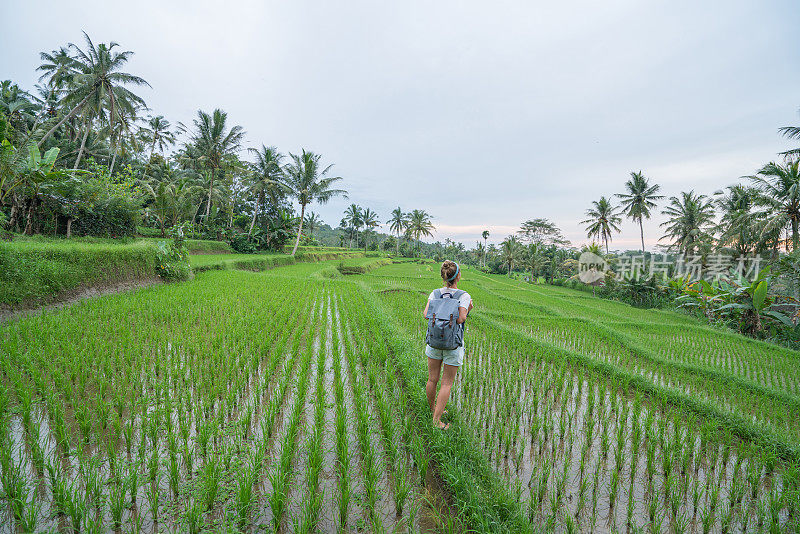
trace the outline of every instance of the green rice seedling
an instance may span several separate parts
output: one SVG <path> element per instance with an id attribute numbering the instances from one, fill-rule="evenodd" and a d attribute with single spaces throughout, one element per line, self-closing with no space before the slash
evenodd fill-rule
<path id="1" fill-rule="evenodd" d="M 783 495 L 780 494 L 777 487 L 773 487 L 772 491 L 770 491 L 767 497 L 768 501 L 769 524 L 768 529 L 771 533 L 777 533 L 782 531 L 781 527 L 780 514 L 783 507 Z"/>
<path id="2" fill-rule="evenodd" d="M 222 473 L 221 467 L 217 458 L 209 459 L 202 470 L 202 491 L 204 507 L 207 512 L 212 512 L 219 492 Z"/>
<path id="3" fill-rule="evenodd" d="M 27 503 L 28 491 L 21 476 L 17 474 L 3 484 L 3 490 L 4 496 L 7 500 L 13 516 L 16 521 L 21 522 L 25 512 L 25 508 Z"/>
<path id="4" fill-rule="evenodd" d="M 559 516 L 560 502 L 559 496 L 555 493 L 551 492 L 549 496 L 550 512 L 547 521 L 547 530 L 551 532 L 555 531 L 556 522 Z"/>
<path id="5" fill-rule="evenodd" d="M 616 498 L 619 486 L 619 470 L 615 468 L 612 473 L 611 480 L 611 487 L 609 495 L 609 505 L 612 510 L 614 509 L 615 505 Z"/>
<path id="6" fill-rule="evenodd" d="M 254 494 L 253 491 L 256 479 L 255 473 L 253 467 L 247 467 L 239 472 L 239 476 L 237 477 L 236 510 L 238 520 L 239 528 L 244 531 L 249 521 L 251 511 L 253 507 Z"/>
<path id="7" fill-rule="evenodd" d="M 695 478 L 692 485 L 692 497 L 693 513 L 693 517 L 697 514 L 698 508 L 699 503 L 705 493 L 705 488 L 701 487 L 699 481 Z"/>
<path id="8" fill-rule="evenodd" d="M 420 478 L 420 484 L 425 485 L 426 483 L 427 472 L 429 461 L 429 457 L 427 453 L 420 437 L 417 434 L 412 441 L 412 449 L 414 457 L 414 461 Z"/>
<path id="9" fill-rule="evenodd" d="M 655 498 L 651 498 L 648 503 L 648 518 L 651 523 L 655 522 L 658 515 L 658 500 Z"/>
<path id="10" fill-rule="evenodd" d="M 158 523 L 159 519 L 159 494 L 160 476 L 157 476 L 155 480 L 150 483 L 146 496 L 150 510 L 152 519 L 154 523 Z"/>
<path id="11" fill-rule="evenodd" d="M 395 472 L 395 493 L 394 491 L 396 513 L 397 517 L 402 517 L 406 501 L 412 490 L 412 485 L 409 464 L 403 459 Z"/>
<path id="12" fill-rule="evenodd" d="M 127 453 L 130 457 L 132 450 L 133 441 L 134 433 L 134 425 L 133 421 L 127 421 L 123 427 L 122 433 L 125 443 Z"/>
<path id="13" fill-rule="evenodd" d="M 175 451 L 171 451 L 169 455 L 169 465 L 168 478 L 170 489 L 174 499 L 177 499 L 179 493 L 180 475 L 180 469 L 177 455 Z"/>
<path id="14" fill-rule="evenodd" d="M 659 534 L 665 532 L 664 525 L 664 516 L 660 513 L 656 513 L 654 518 L 652 518 L 648 526 L 648 532 L 651 534 Z"/>
<path id="15" fill-rule="evenodd" d="M 147 463 L 148 473 L 148 479 L 151 483 L 154 482 L 159 473 L 160 469 L 160 460 L 157 448 L 153 446 L 153 448 Z"/>
<path id="16" fill-rule="evenodd" d="M 578 526 L 574 518 L 569 514 L 563 514 L 563 521 L 566 534 L 574 534 L 579 531 Z"/>
<path id="17" fill-rule="evenodd" d="M 110 483 L 111 487 L 109 495 L 109 510 L 112 522 L 112 525 L 115 530 L 120 529 L 122 524 L 122 517 L 126 504 L 126 491 L 124 485 L 119 481 L 117 480 Z"/>
<path id="18" fill-rule="evenodd" d="M 50 488 L 53 499 L 53 507 L 57 515 L 66 515 L 66 506 L 68 487 L 63 471 L 58 461 L 52 462 L 49 458 L 45 466 L 50 484 Z M 5 474 L 6 470 L 4 467 L 3 471 Z"/>
<path id="19" fill-rule="evenodd" d="M 73 530 L 76 534 L 80 532 L 82 523 L 88 512 L 88 506 L 84 495 L 82 495 L 77 482 L 73 482 L 68 488 L 66 496 L 66 516 L 70 519 Z"/>
<path id="20" fill-rule="evenodd" d="M 99 468 L 96 461 L 92 459 L 84 474 L 84 484 L 86 499 L 89 504 L 94 505 L 95 509 L 98 510 L 103 506 L 103 481 L 100 474 Z"/>
<path id="21" fill-rule="evenodd" d="M 191 479 L 194 473 L 194 454 L 193 449 L 186 444 L 184 444 L 183 451 L 183 458 L 187 476 L 188 479 Z"/>
<path id="22" fill-rule="evenodd" d="M 131 500 L 131 504 L 135 504 L 137 499 L 139 483 L 138 474 L 138 465 L 135 463 L 131 463 L 128 468 L 127 483 L 130 496 Z"/>
<path id="23" fill-rule="evenodd" d="M 710 532 L 715 520 L 714 514 L 710 508 L 706 507 L 701 511 L 700 516 L 701 525 L 703 534 L 707 534 Z"/>
<path id="24" fill-rule="evenodd" d="M 541 504 L 544 500 L 547 490 L 548 478 L 549 480 L 551 466 L 550 463 L 545 463 L 542 467 L 539 478 L 538 490 L 537 495 L 537 502 Z"/>
<path id="25" fill-rule="evenodd" d="M 193 495 L 191 495 L 187 504 L 184 516 L 188 532 L 192 534 L 200 534 L 202 527 L 202 509 L 197 499 Z"/>
<path id="26" fill-rule="evenodd" d="M 682 534 L 686 533 L 689 529 L 690 523 L 690 519 L 683 514 L 679 513 L 674 519 L 670 530 L 674 534 Z"/>
<path id="27" fill-rule="evenodd" d="M 42 503 L 37 500 L 36 489 L 26 489 L 23 491 L 22 502 L 22 511 L 13 513 L 18 523 L 18 529 L 24 532 L 36 532 L 40 514 L 42 509 Z M 12 510 L 15 508 L 12 504 Z"/>

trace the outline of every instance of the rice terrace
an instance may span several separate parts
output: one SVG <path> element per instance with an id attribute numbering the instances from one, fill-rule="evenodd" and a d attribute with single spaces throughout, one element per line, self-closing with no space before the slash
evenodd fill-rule
<path id="1" fill-rule="evenodd" d="M 796 42 L 799 7 L 786 0 L 711 5 L 652 1 L 455 3 L 173 2 L 141 1 L 133 8 L 87 0 L 52 5 L 33 0 L 16 6 L 0 38 L 5 60 L 0 78 L 0 534 L 187 533 L 651 534 L 800 533 L 800 155 L 796 89 L 800 83 Z"/>

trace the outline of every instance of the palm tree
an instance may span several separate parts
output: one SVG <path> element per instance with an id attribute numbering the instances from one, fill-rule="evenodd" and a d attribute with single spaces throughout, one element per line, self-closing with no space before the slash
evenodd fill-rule
<path id="1" fill-rule="evenodd" d="M 236 125 L 227 130 L 227 113 L 219 109 L 216 109 L 210 114 L 198 109 L 197 118 L 193 120 L 194 130 L 190 141 L 194 154 L 207 171 L 209 183 L 205 217 L 207 223 L 210 213 L 215 180 L 218 174 L 231 167 L 228 161 L 230 156 L 239 151 L 240 145 L 245 133 L 241 126 Z"/>
<path id="2" fill-rule="evenodd" d="M 593 202 L 593 207 L 586 211 L 586 215 L 590 218 L 580 222 L 587 225 L 587 237 L 604 241 L 607 255 L 609 248 L 608 244 L 611 240 L 611 235 L 612 231 L 619 233 L 620 229 L 618 225 L 621 223 L 621 219 L 617 213 L 615 208 L 607 197 L 602 196 L 600 200 Z"/>
<path id="3" fill-rule="evenodd" d="M 368 242 L 368 233 L 372 232 L 374 228 L 380 225 L 380 222 L 377 216 L 377 213 L 373 211 L 369 208 L 365 208 L 362 213 L 362 222 L 365 227 L 364 233 L 365 240 L 364 247 L 366 253 Z"/>
<path id="4" fill-rule="evenodd" d="M 484 230 L 482 233 L 482 237 L 484 240 L 484 248 L 483 263 L 484 269 L 486 266 L 486 260 L 487 242 L 488 238 L 490 234 L 488 230 Z"/>
<path id="5" fill-rule="evenodd" d="M 276 188 L 283 189 L 284 187 L 280 180 L 283 173 L 281 162 L 284 157 L 274 146 L 267 147 L 263 145 L 260 150 L 251 148 L 248 150 L 255 155 L 255 161 L 252 166 L 252 179 L 249 189 L 256 197 L 256 202 L 250 226 L 247 234 L 251 236 L 259 211 L 263 204 L 266 195 Z"/>
<path id="6" fill-rule="evenodd" d="M 135 138 L 133 134 L 135 123 L 139 120 L 138 113 L 140 110 L 138 106 L 127 108 L 121 108 L 116 126 L 110 123 L 108 125 L 108 137 L 110 141 L 112 156 L 108 174 L 113 175 L 115 165 L 118 153 L 127 140 Z"/>
<path id="7" fill-rule="evenodd" d="M 665 197 L 656 194 L 660 189 L 659 184 L 650 185 L 648 179 L 640 172 L 631 172 L 631 179 L 625 183 L 628 192 L 614 195 L 622 199 L 621 206 L 624 214 L 635 222 L 639 222 L 642 248 L 644 253 L 643 222 L 644 218 L 650 219 L 650 210 L 656 207 L 656 201 Z"/>
<path id="8" fill-rule="evenodd" d="M 144 106 L 144 100 L 126 88 L 125 85 L 150 86 L 148 82 L 140 77 L 120 71 L 134 53 L 130 51 L 117 52 L 113 49 L 120 45 L 116 42 L 102 43 L 96 46 L 85 32 L 86 52 L 71 42 L 68 47 L 74 54 L 65 53 L 63 48 L 50 54 L 42 52 L 41 59 L 45 62 L 37 69 L 44 72 L 40 80 L 49 77 L 48 86 L 59 88 L 63 87 L 66 93 L 62 101 L 63 105 L 72 109 L 38 141 L 38 147 L 67 121 L 80 112 L 89 104 L 96 111 L 107 110 L 109 122 L 112 126 L 119 109 L 138 105 Z"/>
<path id="9" fill-rule="evenodd" d="M 171 130 L 171 126 L 170 122 L 160 115 L 153 117 L 148 117 L 146 125 L 139 128 L 140 133 L 144 139 L 150 146 L 150 154 L 143 174 L 146 176 L 147 171 L 151 163 L 154 154 L 157 148 L 162 155 L 167 147 L 175 144 L 175 133 Z"/>
<path id="10" fill-rule="evenodd" d="M 755 189 L 736 183 L 714 193 L 716 197 L 715 204 L 722 214 L 720 222 L 717 228 L 720 234 L 719 243 L 723 246 L 731 246 L 740 256 L 748 254 L 757 243 L 756 236 L 757 232 L 755 215 L 752 211 L 756 195 Z"/>
<path id="11" fill-rule="evenodd" d="M 301 156 L 289 153 L 292 161 L 285 169 L 285 173 L 281 180 L 285 185 L 290 194 L 299 202 L 301 209 L 297 234 L 292 256 L 296 254 L 302 229 L 306 206 L 311 203 L 316 202 L 324 204 L 334 197 L 340 195 L 348 198 L 345 190 L 331 188 L 331 186 L 343 178 L 327 176 L 333 165 L 329 165 L 322 170 L 320 163 L 321 155 L 303 149 Z"/>
<path id="12" fill-rule="evenodd" d="M 509 235 L 501 244 L 501 253 L 504 260 L 509 266 L 508 276 L 510 277 L 513 270 L 514 262 L 519 260 L 519 257 L 521 252 L 522 246 L 517 237 L 513 235 Z"/>
<path id="13" fill-rule="evenodd" d="M 785 127 L 781 127 L 778 132 L 785 137 L 789 139 L 793 139 L 795 140 L 800 139 L 800 126 L 789 126 Z M 788 157 L 792 157 L 800 154 L 800 148 L 796 148 L 780 153 L 780 154 Z"/>
<path id="14" fill-rule="evenodd" d="M 358 246 L 357 240 L 358 230 L 363 225 L 363 211 L 361 207 L 356 204 L 352 204 L 345 210 L 344 215 L 343 222 L 350 230 L 350 243 L 349 248 L 352 248 L 354 234 L 356 238 L 356 246 Z"/>
<path id="15" fill-rule="evenodd" d="M 306 217 L 305 223 L 306 229 L 307 227 L 309 233 L 309 237 L 313 238 L 314 229 L 321 225 L 322 221 L 319 215 L 314 212 L 310 212 Z"/>
<path id="16" fill-rule="evenodd" d="M 714 216 L 713 201 L 704 195 L 697 195 L 692 191 L 682 192 L 680 197 L 670 197 L 670 203 L 661 213 L 669 216 L 669 220 L 659 225 L 667 227 L 664 238 L 672 238 L 674 247 L 680 252 L 684 252 L 687 256 L 692 255 L 696 247 L 701 247 L 712 240 L 710 230 Z"/>
<path id="17" fill-rule="evenodd" d="M 788 227 L 791 231 L 793 252 L 798 249 L 798 229 L 800 221 L 800 159 L 781 165 L 772 161 L 760 169 L 755 176 L 748 177 L 753 183 L 756 190 L 755 203 L 765 209 L 760 214 L 763 218 L 761 229 L 762 240 L 767 235 L 782 231 Z"/>
<path id="18" fill-rule="evenodd" d="M 537 275 L 549 262 L 548 257 L 544 254 L 543 245 L 536 243 L 530 243 L 527 248 L 525 258 L 524 257 L 525 266 L 529 268 L 531 272 L 531 284 L 537 276 Z"/>
<path id="19" fill-rule="evenodd" d="M 475 251 L 478 259 L 479 266 L 483 264 L 484 259 L 486 252 L 486 248 L 483 244 L 478 241 L 476 241 L 476 247 Z"/>
<path id="20" fill-rule="evenodd" d="M 431 216 L 424 210 L 414 209 L 409 215 L 408 229 L 410 233 L 414 237 L 417 242 L 419 248 L 421 236 L 432 237 L 435 228 L 431 220 Z"/>
<path id="21" fill-rule="evenodd" d="M 408 224 L 408 214 L 404 213 L 400 207 L 398 207 L 392 211 L 389 221 L 389 227 L 391 231 L 397 234 L 396 249 L 396 255 L 399 255 L 400 234 L 405 230 Z"/>

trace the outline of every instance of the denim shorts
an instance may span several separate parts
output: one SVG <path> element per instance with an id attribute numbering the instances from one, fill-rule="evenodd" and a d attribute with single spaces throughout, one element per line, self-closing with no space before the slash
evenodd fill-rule
<path id="1" fill-rule="evenodd" d="M 461 366 L 463 362 L 464 350 L 464 345 L 452 350 L 437 349 L 427 345 L 426 346 L 425 352 L 429 359 L 441 360 L 446 364 L 453 366 Z"/>

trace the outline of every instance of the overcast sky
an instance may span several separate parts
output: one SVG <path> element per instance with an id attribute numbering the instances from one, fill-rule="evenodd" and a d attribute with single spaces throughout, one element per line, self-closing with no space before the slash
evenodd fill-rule
<path id="1" fill-rule="evenodd" d="M 126 70 L 147 79 L 153 88 L 138 90 L 155 113 L 175 122 L 190 122 L 197 109 L 222 108 L 247 131 L 246 146 L 274 145 L 286 153 L 313 150 L 334 166 L 350 196 L 311 208 L 335 227 L 350 201 L 376 210 L 384 221 L 393 208 L 424 209 L 433 215 L 438 239 L 453 238 L 473 247 L 484 227 L 491 231 L 490 242 L 499 242 L 527 219 L 544 216 L 556 222 L 576 245 L 587 241 L 580 221 L 593 200 L 620 192 L 631 171 L 641 170 L 670 196 L 689 189 L 709 194 L 753 172 L 792 144 L 777 136 L 779 126 L 800 124 L 800 5 L 796 0 L 652 1 L 646 0 L 478 2 L 287 1 L 278 3 L 221 1 L 17 2 L 0 35 L 0 79 L 8 78 L 29 89 L 37 80 L 38 53 L 72 42 L 82 44 L 82 29 L 97 43 L 114 40 L 135 53 Z M 611 248 L 637 248 L 638 228 L 626 220 Z M 644 227 L 648 249 L 658 241 L 661 215 Z"/>

